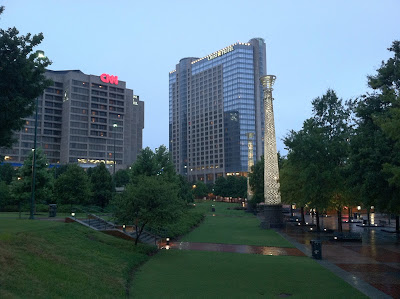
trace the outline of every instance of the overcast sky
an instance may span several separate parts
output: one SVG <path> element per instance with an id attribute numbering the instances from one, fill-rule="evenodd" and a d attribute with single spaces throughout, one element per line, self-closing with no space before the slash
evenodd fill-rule
<path id="1" fill-rule="evenodd" d="M 145 102 L 145 126 L 142 145 L 153 149 L 162 144 L 168 145 L 168 74 L 183 57 L 203 57 L 238 41 L 245 42 L 257 36 L 265 39 L 267 46 L 267 72 L 277 76 L 273 94 L 278 150 L 285 152 L 282 138 L 291 130 L 299 130 L 304 120 L 311 116 L 311 100 L 324 94 L 328 88 L 333 88 L 341 99 L 354 98 L 368 91 L 366 76 L 371 75 L 390 54 L 387 49 L 393 41 L 400 38 L 400 0 L 337 0 L 333 1 L 319 0 L 274 1 L 270 0 L 223 1 L 155 0 L 110 1 L 94 0 L 77 1 L 43 0 L 0 0 L 0 5 L 7 7 L 0 20 L 0 28 L 17 27 L 21 34 L 43 32 L 45 38 L 39 48 L 53 61 L 50 70 L 73 70 L 78 69 L 87 74 L 100 75 L 104 73 L 116 75 Z"/>

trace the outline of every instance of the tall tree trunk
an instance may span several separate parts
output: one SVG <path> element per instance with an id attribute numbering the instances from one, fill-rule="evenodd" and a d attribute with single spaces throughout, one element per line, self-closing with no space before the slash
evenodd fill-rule
<path id="1" fill-rule="evenodd" d="M 352 216 L 352 208 L 350 207 L 348 207 L 348 220 L 350 223 L 350 219 Z"/>
<path id="2" fill-rule="evenodd" d="M 342 232 L 343 231 L 342 226 L 342 212 L 341 207 L 337 209 L 337 214 L 338 228 L 338 232 Z"/>
<path id="3" fill-rule="evenodd" d="M 301 207 L 301 225 L 305 225 L 305 218 L 304 211 L 304 207 Z"/>
<path id="4" fill-rule="evenodd" d="M 21 219 L 21 201 L 19 201 L 18 204 L 19 215 L 19 219 Z"/>
<path id="5" fill-rule="evenodd" d="M 136 237 L 137 237 L 135 241 L 135 244 L 136 246 L 141 235 L 146 224 L 147 223 L 143 223 L 140 228 L 139 233 L 140 234 L 136 233 Z"/>
<path id="6" fill-rule="evenodd" d="M 400 233 L 400 216 L 398 215 L 396 215 L 396 232 L 399 233 Z"/>
<path id="7" fill-rule="evenodd" d="M 319 215 L 319 211 L 317 208 L 315 213 L 316 217 L 316 222 L 317 228 L 317 232 L 320 232 L 320 222 Z"/>

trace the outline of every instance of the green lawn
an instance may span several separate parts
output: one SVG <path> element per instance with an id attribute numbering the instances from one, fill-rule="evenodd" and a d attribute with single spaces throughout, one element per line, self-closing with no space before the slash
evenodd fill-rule
<path id="1" fill-rule="evenodd" d="M 130 286 L 133 270 L 141 263 L 148 260 L 147 253 L 152 249 L 146 246 L 134 247 L 132 242 L 123 240 L 94 231 L 75 223 L 66 224 L 62 222 L 30 220 L 17 220 L 0 218 L 0 298 L 124 298 L 126 294 L 126 287 Z"/>
<path id="2" fill-rule="evenodd" d="M 19 219 L 19 213 L 17 212 L 0 212 L 0 219 Z M 47 212 L 39 212 L 34 215 L 35 219 L 45 218 L 49 218 L 49 213 Z M 67 217 L 71 217 L 71 213 L 61 213 L 57 212 L 57 216 L 54 218 L 62 219 Z M 21 219 L 29 219 L 30 215 L 29 211 L 23 211 L 25 212 L 21 212 Z M 88 217 L 86 213 L 76 213 L 76 217 L 79 218 L 84 218 Z"/>
<path id="3" fill-rule="evenodd" d="M 259 226 L 260 221 L 253 215 L 241 210 L 228 210 L 228 207 L 232 208 L 240 205 L 236 204 L 213 202 L 206 202 L 198 205 L 199 210 L 208 207 L 211 211 L 211 205 L 215 204 L 215 212 L 208 212 L 205 220 L 200 226 L 182 238 L 181 241 L 188 242 L 201 242 L 218 243 L 235 244 L 282 247 L 295 247 L 275 232 L 276 231 L 261 229 Z"/>
<path id="4" fill-rule="evenodd" d="M 268 256 L 248 254 L 212 252 L 186 251 L 171 250 L 160 252 L 136 272 L 131 291 L 133 298 L 255 298 L 259 297 L 278 298 L 282 294 L 291 294 L 291 298 L 367 298 L 355 289 L 308 257 L 276 256 Z"/>

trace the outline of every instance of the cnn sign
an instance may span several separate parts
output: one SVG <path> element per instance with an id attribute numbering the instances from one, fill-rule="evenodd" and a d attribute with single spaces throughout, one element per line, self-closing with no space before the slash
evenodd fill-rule
<path id="1" fill-rule="evenodd" d="M 101 81 L 105 83 L 108 83 L 118 85 L 118 76 L 115 76 L 103 73 L 100 77 Z"/>

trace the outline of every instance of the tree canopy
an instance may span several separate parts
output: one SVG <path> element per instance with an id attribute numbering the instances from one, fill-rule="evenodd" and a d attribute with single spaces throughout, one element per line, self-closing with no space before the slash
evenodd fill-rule
<path id="1" fill-rule="evenodd" d="M 0 29 L 0 146 L 10 147 L 14 141 L 13 135 L 15 131 L 19 131 L 23 127 L 25 118 L 33 114 L 35 106 L 35 99 L 41 95 L 46 87 L 50 85 L 51 81 L 47 80 L 44 75 L 46 67 L 51 64 L 50 60 L 46 57 L 42 57 L 34 49 L 43 41 L 43 34 L 32 35 L 29 33 L 25 35 L 19 35 L 19 31 L 15 27 L 6 29 Z M 0 16 L 3 11 L 5 7 L 0 7 Z"/>
<path id="2" fill-rule="evenodd" d="M 76 164 L 69 164 L 65 171 L 56 179 L 54 187 L 54 197 L 56 201 L 60 204 L 70 204 L 71 206 L 74 204 L 87 204 L 91 195 L 91 187 L 89 179 L 83 168 Z"/>

